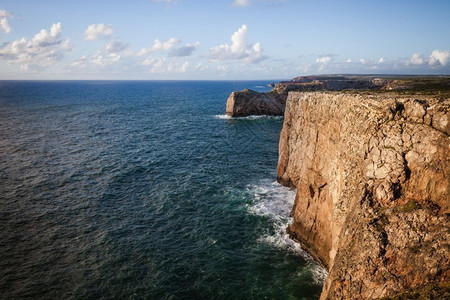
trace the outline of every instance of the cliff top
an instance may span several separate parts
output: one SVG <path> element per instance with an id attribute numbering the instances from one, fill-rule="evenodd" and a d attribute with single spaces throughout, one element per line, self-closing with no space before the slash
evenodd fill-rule
<path id="1" fill-rule="evenodd" d="M 321 75 L 317 76 L 303 76 L 297 77 L 289 81 L 284 81 L 277 83 L 273 89 L 267 93 L 261 93 L 246 89 L 240 92 L 232 92 L 227 101 L 226 114 L 233 117 L 240 117 L 252 115 L 284 115 L 286 100 L 288 96 L 289 92 L 297 91 L 301 92 L 314 91 L 338 91 L 345 93 L 365 95 L 384 94 L 391 97 L 410 96 L 431 96 L 437 99 L 446 99 L 450 98 L 450 75 L 434 76 L 421 76 L 403 75 L 399 76 L 391 75 Z"/>
<path id="2" fill-rule="evenodd" d="M 435 75 L 431 76 L 421 75 L 316 75 L 312 76 L 300 76 L 288 81 L 283 81 L 277 84 L 274 91 L 282 92 L 288 90 L 345 90 L 351 91 L 358 90 L 358 93 L 364 93 L 363 90 L 370 90 L 371 93 L 378 91 L 382 92 L 393 91 L 397 94 L 409 94 L 432 95 L 445 98 L 450 97 L 450 75 Z"/>

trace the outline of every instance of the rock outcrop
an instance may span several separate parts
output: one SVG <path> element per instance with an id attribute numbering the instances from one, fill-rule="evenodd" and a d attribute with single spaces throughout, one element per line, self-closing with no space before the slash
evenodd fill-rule
<path id="1" fill-rule="evenodd" d="M 437 285 L 448 284 L 450 280 L 450 123 L 450 99 L 430 96 L 374 92 L 322 92 L 291 92 L 287 99 L 284 123 L 280 138 L 279 152 L 278 179 L 282 184 L 298 188 L 292 214 L 294 221 L 287 229 L 291 236 L 328 269 L 329 273 L 320 299 L 374 299 L 393 295 L 399 292 L 424 288 L 431 284 Z"/>
<path id="2" fill-rule="evenodd" d="M 277 92 L 261 93 L 246 89 L 238 92 L 232 92 L 227 101 L 226 108 L 226 114 L 233 117 L 243 117 L 253 115 L 263 115 L 282 116 L 284 113 L 286 97 L 281 97 Z"/>

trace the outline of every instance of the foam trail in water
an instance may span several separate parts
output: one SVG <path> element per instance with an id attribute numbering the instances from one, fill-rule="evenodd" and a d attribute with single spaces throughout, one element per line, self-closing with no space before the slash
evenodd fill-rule
<path id="1" fill-rule="evenodd" d="M 292 241 L 286 233 L 285 230 L 287 226 L 292 220 L 289 215 L 293 205 L 295 197 L 295 191 L 282 186 L 276 182 L 272 182 L 268 181 L 263 181 L 258 185 L 248 185 L 247 188 L 250 193 L 253 194 L 253 203 L 248 206 L 248 211 L 251 213 L 256 215 L 269 217 L 272 221 L 275 234 L 266 234 L 261 237 L 260 241 L 269 243 L 280 248 L 285 248 L 303 255 L 305 253 L 298 244 Z"/>
<path id="2" fill-rule="evenodd" d="M 315 262 L 310 264 L 310 268 L 312 275 L 313 280 L 317 283 L 322 284 L 324 284 L 328 274 L 326 270 L 320 266 L 317 262 Z"/>
<path id="3" fill-rule="evenodd" d="M 248 185 L 247 188 L 252 195 L 253 202 L 248 207 L 249 213 L 256 215 L 269 217 L 272 221 L 273 225 L 273 232 L 263 234 L 258 240 L 259 242 L 269 244 L 279 248 L 288 250 L 300 255 L 306 259 L 309 263 L 308 268 L 315 282 L 323 284 L 326 278 L 327 273 L 318 263 L 313 260 L 311 256 L 301 249 L 300 244 L 293 241 L 286 232 L 286 227 L 294 220 L 289 216 L 294 203 L 296 191 L 283 186 L 276 182 L 266 180 L 257 185 Z"/>
<path id="4" fill-rule="evenodd" d="M 229 120 L 236 119 L 236 120 L 243 119 L 251 119 L 249 120 L 258 119 L 268 119 L 266 118 L 275 119 L 281 119 L 284 117 L 282 116 L 261 115 L 252 115 L 244 117 L 232 117 L 228 115 L 215 115 L 214 118 L 219 119 L 231 119 Z"/>

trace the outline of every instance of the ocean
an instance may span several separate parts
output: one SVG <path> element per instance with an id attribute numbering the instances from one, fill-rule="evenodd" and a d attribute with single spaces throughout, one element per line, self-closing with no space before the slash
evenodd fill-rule
<path id="1" fill-rule="evenodd" d="M 326 274 L 297 244 L 291 241 L 285 233 L 296 192 L 276 183 L 276 169 L 278 157 L 278 142 L 283 120 L 279 117 L 227 118 L 224 114 L 227 98 L 232 91 L 248 88 L 258 91 L 268 91 L 265 81 L 1 81 L 0 89 L 0 299 L 291 299 L 318 299 Z"/>

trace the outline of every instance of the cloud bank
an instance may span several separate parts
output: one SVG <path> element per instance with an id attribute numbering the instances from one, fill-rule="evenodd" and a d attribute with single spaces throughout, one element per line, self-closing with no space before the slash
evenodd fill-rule
<path id="1" fill-rule="evenodd" d="M 98 51 L 94 54 L 89 56 L 83 56 L 71 64 L 71 67 L 83 68 L 89 65 L 106 66 L 114 64 L 120 61 L 123 57 L 132 56 L 134 52 L 130 50 L 130 45 L 122 42 L 118 40 L 113 40 L 108 43 L 104 48 Z"/>
<path id="2" fill-rule="evenodd" d="M 43 29 L 38 33 L 29 41 L 24 37 L 11 43 L 5 43 L 1 49 L 0 47 L 0 59 L 7 59 L 9 64 L 20 64 L 22 70 L 28 70 L 30 66 L 41 67 L 47 67 L 61 60 L 64 52 L 70 51 L 69 39 L 61 39 L 60 36 L 62 28 L 61 23 L 54 23 L 51 27 L 49 31 Z"/>
<path id="3" fill-rule="evenodd" d="M 406 65 L 421 66 L 425 65 L 436 66 L 447 66 L 450 62 L 450 50 L 441 50 L 437 49 L 433 51 L 429 57 L 424 56 L 422 53 L 414 53 L 405 63 Z"/>

